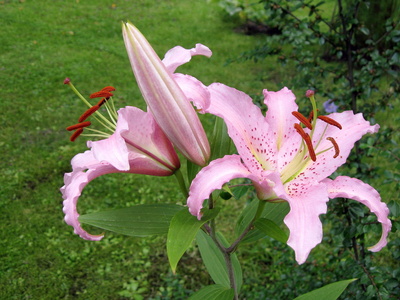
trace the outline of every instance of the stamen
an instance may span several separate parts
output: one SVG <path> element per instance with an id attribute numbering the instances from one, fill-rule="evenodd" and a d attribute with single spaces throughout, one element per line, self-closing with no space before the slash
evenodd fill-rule
<path id="1" fill-rule="evenodd" d="M 103 97 L 108 98 L 113 96 L 113 94 L 107 91 L 99 91 L 97 92 L 96 92 L 90 95 L 90 97 L 91 99 L 96 98 Z"/>
<path id="2" fill-rule="evenodd" d="M 102 87 L 101 91 L 110 92 L 115 91 L 115 88 L 111 86 L 107 86 L 103 88 Z"/>
<path id="3" fill-rule="evenodd" d="M 308 119 L 303 115 L 300 113 L 296 111 L 293 111 L 292 114 L 294 116 L 303 124 L 309 129 L 312 130 L 312 125 Z"/>
<path id="4" fill-rule="evenodd" d="M 83 132 L 83 128 L 78 128 L 72 135 L 70 138 L 70 141 L 73 142 L 74 142 L 79 135 Z"/>
<path id="5" fill-rule="evenodd" d="M 316 160 L 316 156 L 311 140 L 310 136 L 306 133 L 304 131 L 300 124 L 295 123 L 294 126 L 294 127 L 296 130 L 301 136 L 305 142 L 307 146 L 309 153 L 311 159 L 315 162 Z"/>
<path id="6" fill-rule="evenodd" d="M 318 120 L 319 119 L 331 125 L 335 126 L 340 129 L 342 129 L 342 128 L 341 124 L 334 120 L 326 116 L 318 116 Z"/>
<path id="7" fill-rule="evenodd" d="M 87 110 L 82 114 L 78 120 L 78 122 L 83 122 L 85 120 L 95 112 L 99 109 L 99 105 L 94 105 L 96 106 L 93 106 Z"/>
<path id="8" fill-rule="evenodd" d="M 72 125 L 66 128 L 66 130 L 71 131 L 76 129 L 80 129 L 91 125 L 91 122 L 87 121 L 86 122 L 82 122 L 77 124 Z"/>
<path id="9" fill-rule="evenodd" d="M 334 158 L 338 157 L 339 153 L 340 155 L 340 150 L 338 145 L 334 138 L 332 137 L 327 137 L 326 139 L 330 141 L 332 143 L 335 150 L 335 153 L 333 157 Z"/>
<path id="10" fill-rule="evenodd" d="M 100 106 L 99 107 L 103 105 L 107 100 L 106 98 L 103 98 L 100 100 L 99 101 L 96 105 L 96 106 Z"/>

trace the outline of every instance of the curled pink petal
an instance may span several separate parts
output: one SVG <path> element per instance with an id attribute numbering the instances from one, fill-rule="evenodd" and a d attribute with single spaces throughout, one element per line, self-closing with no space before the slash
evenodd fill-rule
<path id="1" fill-rule="evenodd" d="M 86 152 L 79 154 L 73 159 L 75 168 L 72 173 L 66 173 L 64 177 L 64 185 L 60 190 L 63 196 L 63 211 L 65 214 L 65 222 L 74 228 L 74 233 L 78 234 L 81 238 L 88 240 L 96 241 L 100 240 L 103 236 L 92 235 L 88 233 L 82 228 L 78 219 L 79 215 L 77 211 L 77 206 L 78 200 L 81 195 L 82 191 L 89 182 L 102 175 L 113 173 L 122 173 L 144 174 L 158 176 L 168 176 L 172 174 L 171 170 L 166 170 L 155 165 L 145 156 L 136 156 L 129 161 L 129 171 L 121 171 L 110 164 L 106 162 L 100 162 L 95 159 L 93 155 L 93 151 L 86 151 Z"/>
<path id="2" fill-rule="evenodd" d="M 278 199 L 288 201 L 291 209 L 284 221 L 290 231 L 288 243 L 295 251 L 298 264 L 304 263 L 310 252 L 322 239 L 322 225 L 319 219 L 320 215 L 326 213 L 328 199 L 338 196 L 348 197 L 367 205 L 377 216 L 383 227 L 382 236 L 378 244 L 369 249 L 377 252 L 386 244 L 386 240 L 391 224 L 387 217 L 388 213 L 386 205 L 380 202 L 379 194 L 369 186 L 359 181 L 347 182 L 341 176 L 333 181 L 326 178 L 334 173 L 338 167 L 345 163 L 355 143 L 365 134 L 377 132 L 380 125 L 372 125 L 359 114 L 348 111 L 319 118 L 314 95 L 309 94 L 313 113 L 308 117 L 300 118 L 294 94 L 286 87 L 276 92 L 264 90 L 264 102 L 268 107 L 265 118 L 249 96 L 242 92 L 215 82 L 208 87 L 210 94 L 210 106 L 205 111 L 224 119 L 228 129 L 228 133 L 235 145 L 242 163 L 247 168 L 249 175 L 242 170 L 242 176 L 252 180 L 259 199 L 268 201 Z M 214 175 L 206 167 L 203 172 L 208 174 L 212 185 Z M 196 202 L 195 213 L 199 213 L 200 205 Z M 195 193 L 191 193 L 191 199 L 196 199 Z M 203 179 L 203 184 L 207 185 L 207 181 Z M 203 174 L 200 178 L 207 178 Z"/>
<path id="3" fill-rule="evenodd" d="M 198 112 L 203 113 L 207 110 L 210 105 L 210 94 L 206 86 L 194 77 L 187 75 L 177 73 L 173 75 L 174 78 L 188 99 L 188 100 L 192 101 L 195 106 Z"/>
<path id="4" fill-rule="evenodd" d="M 322 228 L 322 224 L 318 216 L 326 213 L 327 209 L 328 195 L 325 184 L 318 184 L 309 187 L 308 190 L 301 193 L 295 193 L 289 196 L 290 211 L 284 219 L 284 222 L 289 229 L 290 233 L 287 243 L 295 251 L 296 261 L 300 264 L 305 262 L 311 250 L 322 241 L 323 232 Z"/>
<path id="5" fill-rule="evenodd" d="M 118 111 L 118 120 L 115 133 L 108 138 L 95 142 L 89 142 L 88 144 L 93 149 L 77 155 L 71 161 L 73 171 L 64 175 L 64 185 L 60 190 L 64 199 L 63 203 L 66 223 L 74 228 L 74 232 L 84 239 L 91 240 L 100 240 L 102 236 L 92 235 L 88 233 L 82 228 L 78 219 L 79 215 L 77 211 L 77 203 L 84 187 L 91 181 L 99 176 L 111 173 L 124 173 L 143 174 L 157 176 L 171 176 L 180 166 L 180 162 L 176 153 L 171 143 L 154 120 L 153 116 L 149 113 L 133 107 L 127 107 Z"/>
<path id="6" fill-rule="evenodd" d="M 201 210 L 204 200 L 208 199 L 210 194 L 215 190 L 219 189 L 226 183 L 235 178 L 244 178 L 250 175 L 250 173 L 247 169 L 241 162 L 239 155 L 228 155 L 224 157 L 213 161 L 199 172 L 196 177 L 192 182 L 187 203 L 190 213 L 201 219 Z"/>
<path id="7" fill-rule="evenodd" d="M 196 44 L 195 48 L 187 49 L 180 46 L 177 46 L 171 49 L 166 53 L 164 58 L 162 61 L 165 66 L 170 73 L 174 73 L 178 67 L 190 61 L 193 56 L 198 55 L 202 55 L 207 57 L 211 57 L 212 53 L 210 49 L 206 46 L 201 44 Z"/>
<path id="8" fill-rule="evenodd" d="M 88 147 L 92 148 L 95 160 L 107 162 L 112 165 L 120 171 L 130 171 L 130 161 L 135 157 L 146 155 L 150 158 L 148 163 L 153 163 L 161 168 L 170 169 L 172 172 L 180 167 L 180 163 L 171 143 L 155 122 L 152 115 L 137 108 L 128 106 L 118 111 L 118 120 L 116 130 L 109 138 L 93 142 L 88 142 Z"/>
<path id="9" fill-rule="evenodd" d="M 381 250 L 387 243 L 387 236 L 391 229 L 391 222 L 388 218 L 389 210 L 386 204 L 382 202 L 379 193 L 374 188 L 358 179 L 345 176 L 340 176 L 333 180 L 327 178 L 323 181 L 327 186 L 330 199 L 340 197 L 352 199 L 361 203 L 368 207 L 372 213 L 376 215 L 378 220 L 382 225 L 382 234 L 380 239 L 376 245 L 368 248 L 371 251 L 376 252 Z"/>

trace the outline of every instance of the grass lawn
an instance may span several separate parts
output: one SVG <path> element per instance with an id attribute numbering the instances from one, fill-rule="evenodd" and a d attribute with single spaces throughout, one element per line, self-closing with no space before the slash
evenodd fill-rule
<path id="1" fill-rule="evenodd" d="M 204 0 L 190 1 L 121 0 L 59 1 L 7 1 L 0 1 L 2 31 L 0 45 L 0 81 L 2 93 L 1 110 L 1 135 L 0 144 L 2 149 L 1 172 L 1 242 L 0 288 L 3 299 L 109 299 L 136 294 L 159 296 L 168 294 L 167 286 L 181 286 L 180 279 L 169 275 L 162 238 L 144 240 L 108 234 L 103 243 L 87 242 L 74 235 L 71 228 L 64 223 L 59 189 L 63 184 L 63 173 L 71 171 L 70 158 L 86 149 L 85 138 L 79 139 L 74 143 L 69 142 L 69 133 L 64 129 L 75 121 L 85 108 L 81 102 L 63 82 L 65 77 L 70 77 L 79 90 L 86 96 L 106 85 L 116 86 L 115 98 L 118 106 L 134 105 L 145 108 L 131 70 L 121 35 L 121 20 L 130 20 L 146 35 L 160 56 L 175 45 L 191 48 L 197 43 L 203 43 L 214 51 L 213 58 L 197 57 L 181 70 L 199 77 L 206 85 L 217 80 L 254 93 L 261 93 L 263 83 L 257 80 L 258 65 L 253 64 L 224 66 L 226 60 L 253 46 L 257 39 L 233 33 L 232 26 L 223 22 L 216 4 L 208 5 Z M 111 175 L 98 179 L 86 189 L 79 205 L 81 213 L 156 201 L 184 202 L 175 185 L 174 179 Z M 183 273 L 182 277 L 191 277 Z M 199 282 L 192 285 L 199 287 Z"/>
<path id="2" fill-rule="evenodd" d="M 285 71 L 276 69 L 269 60 L 259 63 L 231 64 L 225 65 L 226 60 L 254 47 L 261 37 L 240 35 L 233 30 L 236 25 L 222 18 L 218 5 L 204 0 L 181 1 L 177 0 L 68 0 L 64 1 L 40 0 L 0 0 L 1 21 L 0 50 L 0 84 L 2 95 L 0 103 L 1 119 L 0 144 L 2 153 L 0 179 L 1 238 L 0 243 L 0 299 L 178 299 L 187 297 L 186 287 L 195 290 L 211 282 L 202 265 L 196 251 L 188 253 L 178 267 L 178 275 L 172 275 L 168 267 L 163 237 L 141 239 L 108 233 L 102 242 L 89 242 L 81 239 L 63 222 L 62 201 L 59 189 L 63 184 L 63 173 L 71 171 L 70 160 L 74 155 L 87 149 L 85 139 L 79 137 L 75 143 L 68 142 L 70 134 L 64 128 L 74 123 L 84 110 L 84 105 L 62 81 L 68 76 L 85 97 L 107 85 L 116 87 L 115 98 L 117 107 L 132 105 L 146 109 L 134 79 L 126 53 L 121 33 L 121 21 L 131 20 L 148 39 L 160 56 L 175 45 L 191 48 L 197 43 L 206 44 L 214 53 L 211 58 L 197 57 L 178 71 L 194 75 L 205 83 L 222 82 L 253 95 L 260 95 L 264 87 L 273 90 L 282 88 Z M 85 213 L 146 203 L 162 202 L 185 203 L 173 179 L 117 174 L 98 178 L 86 188 L 79 204 L 79 211 Z M 269 70 L 268 81 L 260 79 L 259 72 Z M 205 128 L 211 128 L 211 119 L 205 119 Z M 90 233 L 100 233 L 94 227 Z"/>

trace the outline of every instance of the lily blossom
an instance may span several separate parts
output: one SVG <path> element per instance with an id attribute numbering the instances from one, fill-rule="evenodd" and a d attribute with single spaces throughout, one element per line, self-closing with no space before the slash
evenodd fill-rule
<path id="1" fill-rule="evenodd" d="M 211 51 L 205 46 L 198 43 L 194 49 L 185 49 L 181 47 L 175 47 L 166 54 L 165 58 L 162 62 L 149 43 L 136 27 L 129 23 L 123 23 L 123 37 L 132 68 L 143 97 L 156 121 L 171 141 L 184 156 L 196 164 L 203 166 L 208 162 L 210 155 L 210 147 L 204 130 L 195 110 L 190 102 L 192 100 L 199 110 L 205 110 L 209 104 L 209 95 L 205 86 L 199 81 L 193 77 L 181 74 L 174 74 L 177 67 L 189 61 L 193 55 L 200 55 L 211 56 Z"/>
<path id="2" fill-rule="evenodd" d="M 64 185 L 61 189 L 63 197 L 63 208 L 66 223 L 74 228 L 74 233 L 87 240 L 99 240 L 103 238 L 103 235 L 91 235 L 82 228 L 78 219 L 79 215 L 77 211 L 77 203 L 83 189 L 90 181 L 102 175 L 112 173 L 126 173 L 141 174 L 157 176 L 168 176 L 173 174 L 181 166 L 177 155 L 171 143 L 155 121 L 151 113 L 143 111 L 137 108 L 129 106 L 118 110 L 118 118 L 116 124 L 115 132 L 107 138 L 97 141 L 89 141 L 88 145 L 91 149 L 74 157 L 71 162 L 73 171 L 64 175 Z"/>
<path id="3" fill-rule="evenodd" d="M 287 87 L 277 92 L 264 91 L 264 102 L 268 108 L 265 117 L 247 94 L 221 84 L 216 83 L 209 86 L 211 101 L 207 112 L 223 118 L 228 128 L 228 132 L 237 148 L 238 154 L 229 155 L 213 161 L 199 172 L 191 185 L 187 204 L 191 213 L 200 219 L 202 206 L 213 190 L 221 188 L 223 184 L 235 178 L 249 178 L 253 182 L 259 199 L 267 201 L 287 201 L 291 209 L 283 221 L 291 232 L 287 244 L 294 249 L 297 261 L 300 265 L 305 262 L 311 250 L 322 241 L 323 231 L 319 215 L 326 213 L 328 199 L 344 197 L 363 203 L 377 216 L 377 220 L 382 224 L 382 234 L 378 243 L 369 250 L 379 252 L 387 243 L 387 236 L 392 224 L 388 218 L 389 211 L 385 203 L 381 202 L 378 192 L 370 186 L 357 179 L 339 175 L 335 180 L 326 178 L 333 174 L 338 167 L 345 163 L 354 145 L 364 134 L 377 132 L 380 125 L 372 125 L 363 118 L 362 114 L 355 114 L 351 111 L 333 113 L 328 116 L 318 116 L 313 91 L 308 91 L 307 95 L 310 99 L 313 107 L 310 117 L 305 117 L 299 113 L 294 94 Z"/>

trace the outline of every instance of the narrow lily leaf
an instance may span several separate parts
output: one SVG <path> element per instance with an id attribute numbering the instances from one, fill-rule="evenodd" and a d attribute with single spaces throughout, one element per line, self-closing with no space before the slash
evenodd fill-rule
<path id="1" fill-rule="evenodd" d="M 234 297 L 234 292 L 232 288 L 228 288 L 222 285 L 216 284 L 217 285 L 213 285 L 207 286 L 201 289 L 191 296 L 188 300 L 205 300 L 203 299 L 212 300 L 232 300 Z"/>
<path id="2" fill-rule="evenodd" d="M 198 220 L 195 216 L 191 215 L 187 209 L 182 209 L 184 210 L 178 212 L 172 219 L 170 225 L 168 233 L 167 242 L 167 253 L 171 268 L 174 273 L 175 273 L 177 265 L 180 259 L 191 244 L 202 225 L 208 221 L 216 217 L 220 209 L 206 210 L 201 220 Z"/>
<path id="3" fill-rule="evenodd" d="M 250 185 L 240 185 L 242 186 L 231 187 L 231 188 L 234 198 L 238 200 L 247 193 L 250 188 L 252 188 L 252 186 Z"/>
<path id="4" fill-rule="evenodd" d="M 229 289 L 230 285 L 229 277 L 224 257 L 220 250 L 214 242 L 211 237 L 202 231 L 199 231 L 196 237 L 197 244 L 198 244 L 201 256 L 206 267 L 211 277 L 215 283 L 223 286 Z M 239 261 L 237 258 L 236 254 L 231 254 L 232 263 L 233 265 L 236 284 L 238 292 L 240 291 L 242 283 L 242 272 Z M 226 246 L 227 243 L 225 239 L 222 235 L 218 234 L 219 240 Z"/>
<path id="5" fill-rule="evenodd" d="M 294 299 L 295 300 L 318 300 L 322 299 L 327 300 L 336 300 L 340 296 L 350 283 L 358 279 L 357 278 L 353 279 L 345 280 L 329 284 L 323 287 L 302 295 Z"/>
<path id="6" fill-rule="evenodd" d="M 215 121 L 214 126 L 213 134 L 211 144 L 211 159 L 209 160 L 215 160 L 213 159 L 221 158 L 226 155 L 231 153 L 231 148 L 232 143 L 230 138 L 227 132 L 227 128 L 225 123 L 222 118 L 216 117 Z"/>
<path id="7" fill-rule="evenodd" d="M 79 216 L 79 221 L 93 226 L 125 235 L 141 237 L 162 234 L 167 234 L 172 217 L 178 212 L 183 209 L 183 207 L 175 204 L 148 204 L 146 205 L 139 205 L 131 207 L 114 210 L 93 213 Z"/>
<path id="8" fill-rule="evenodd" d="M 289 211 L 289 205 L 285 202 L 280 203 L 266 203 L 265 207 L 260 217 L 265 218 L 270 220 L 279 226 L 283 224 L 283 220 Z M 235 231 L 237 235 L 240 235 L 250 223 L 254 216 L 257 210 L 259 200 L 253 200 L 242 212 L 236 225 Z M 252 242 L 258 240 L 266 235 L 258 229 L 256 228 L 251 230 L 242 241 L 242 243 L 247 242 Z"/>
<path id="9" fill-rule="evenodd" d="M 201 167 L 197 165 L 189 160 L 187 160 L 187 171 L 188 181 L 189 183 L 193 181 L 193 180 L 196 176 L 199 171 L 200 171 Z"/>
<path id="10" fill-rule="evenodd" d="M 286 243 L 288 239 L 288 234 L 284 231 L 277 225 L 272 221 L 268 219 L 264 218 L 259 218 L 261 219 L 256 220 L 254 224 L 257 229 L 258 229 L 266 235 L 279 241 L 283 243 Z"/>

